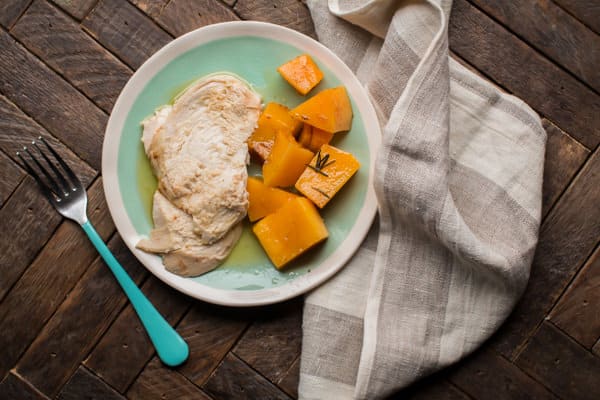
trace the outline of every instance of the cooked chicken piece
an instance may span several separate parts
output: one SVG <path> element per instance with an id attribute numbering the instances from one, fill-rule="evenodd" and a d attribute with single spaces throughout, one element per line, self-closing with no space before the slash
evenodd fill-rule
<path id="1" fill-rule="evenodd" d="M 142 135 L 142 141 L 146 155 L 150 153 L 150 146 L 152 142 L 154 136 L 158 130 L 165 122 L 172 108 L 172 105 L 164 105 L 155 110 L 154 114 L 148 117 L 142 121 L 143 132 Z"/>
<path id="2" fill-rule="evenodd" d="M 242 81 L 230 75 L 220 74 L 207 77 L 197 82 L 184 91 L 175 101 L 173 105 L 160 107 L 153 115 L 142 121 L 143 130 L 142 141 L 158 181 L 158 189 L 154 195 L 153 211 L 154 227 L 148 239 L 141 240 L 136 246 L 145 251 L 163 255 L 163 263 L 168 271 L 185 276 L 196 276 L 215 268 L 229 253 L 241 235 L 242 229 L 240 222 L 246 214 L 248 200 L 246 191 L 248 154 L 246 141 L 256 125 L 260 111 L 261 98 Z"/>
<path id="3" fill-rule="evenodd" d="M 246 141 L 254 129 L 260 112 L 261 97 L 239 79 L 230 75 L 220 74 L 202 79 L 187 89 L 176 100 L 162 124 L 153 135 L 148 154 L 159 183 L 159 190 L 175 205 L 192 216 L 195 232 L 200 235 L 203 243 L 216 242 L 246 215 L 248 200 L 246 191 L 248 154 Z"/>
<path id="4" fill-rule="evenodd" d="M 169 202 L 160 192 L 156 190 L 153 200 L 153 219 L 156 227 L 151 231 L 150 238 L 139 241 L 135 247 L 148 252 L 163 254 L 163 263 L 168 271 L 184 276 L 197 276 L 214 269 L 219 263 L 225 259 L 241 235 L 242 225 L 237 223 L 223 238 L 209 245 L 202 243 L 198 235 L 194 234 L 192 217 Z"/>

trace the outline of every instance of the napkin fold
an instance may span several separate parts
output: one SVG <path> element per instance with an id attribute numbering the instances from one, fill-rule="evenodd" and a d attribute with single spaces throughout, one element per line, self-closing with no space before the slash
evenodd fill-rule
<path id="1" fill-rule="evenodd" d="M 366 88 L 377 111 L 384 136 L 376 161 L 375 188 L 379 205 L 379 219 L 353 258 L 334 278 L 305 297 L 303 321 L 303 340 L 300 370 L 299 395 L 301 399 L 370 399 L 384 397 L 435 371 L 461 359 L 482 344 L 505 320 L 526 286 L 541 220 L 541 190 L 546 134 L 536 113 L 519 99 L 503 93 L 449 57 L 447 32 L 451 1 L 337 0 L 308 2 L 319 40 L 346 62 Z"/>

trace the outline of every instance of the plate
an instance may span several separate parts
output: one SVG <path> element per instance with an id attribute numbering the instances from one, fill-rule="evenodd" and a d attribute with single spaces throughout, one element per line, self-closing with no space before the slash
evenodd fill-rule
<path id="1" fill-rule="evenodd" d="M 300 295 L 324 282 L 342 268 L 364 239 L 376 212 L 376 201 L 372 183 L 374 159 L 381 135 L 376 115 L 365 91 L 351 71 L 336 55 L 315 40 L 290 29 L 267 23 L 243 21 L 211 25 L 191 32 L 171 42 L 146 61 L 127 83 L 116 102 L 107 126 L 102 152 L 102 170 L 104 190 L 111 215 L 123 240 L 138 260 L 154 275 L 172 287 L 190 296 L 212 303 L 231 306 L 254 306 L 278 302 Z M 279 76 L 275 68 L 302 53 L 309 53 L 324 72 L 324 79 L 310 94 L 343 84 L 350 95 L 354 114 L 352 128 L 348 133 L 336 134 L 332 144 L 354 154 L 362 165 L 358 172 L 321 213 L 331 235 L 325 242 L 281 271 L 275 269 L 251 232 L 249 222 L 244 228 L 244 233 L 228 258 L 216 269 L 199 277 L 185 278 L 166 271 L 159 256 L 143 252 L 135 248 L 136 243 L 150 232 L 153 225 L 151 215 L 151 200 L 156 184 L 142 146 L 140 122 L 161 105 L 171 102 L 174 96 L 196 79 L 211 73 L 229 71 L 246 80 L 263 98 L 263 102 L 276 101 L 292 107 L 305 100 Z M 251 167 L 248 174 L 253 175 L 261 171 Z"/>

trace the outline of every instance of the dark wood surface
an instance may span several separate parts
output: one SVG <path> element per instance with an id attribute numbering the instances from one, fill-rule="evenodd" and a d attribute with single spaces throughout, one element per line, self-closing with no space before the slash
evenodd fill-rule
<path id="1" fill-rule="evenodd" d="M 215 22 L 249 19 L 278 23 L 316 37 L 309 12 L 299 0 L 1 0 L 0 13 L 0 399 L 296 399 L 300 359 L 302 303 L 301 298 L 273 306 L 239 310 L 207 304 L 180 294 L 150 275 L 127 250 L 114 227 L 104 200 L 100 170 L 101 147 L 106 121 L 119 92 L 136 69 L 164 44 L 191 30 Z M 418 383 L 391 398 L 436 399 L 599 399 L 600 391 L 600 2 L 593 0 L 523 0 L 504 2 L 485 0 L 454 0 L 449 33 L 453 57 L 506 91 L 519 96 L 540 114 L 548 135 L 543 192 L 543 221 L 529 285 L 512 315 L 495 335 L 479 350 L 461 362 Z M 61 218 L 44 200 L 33 181 L 16 162 L 15 151 L 40 134 L 52 142 L 78 172 L 88 189 L 90 219 L 135 281 L 190 344 L 190 360 L 180 368 L 168 369 L 159 362 L 136 316 L 104 264 L 79 227 Z"/>

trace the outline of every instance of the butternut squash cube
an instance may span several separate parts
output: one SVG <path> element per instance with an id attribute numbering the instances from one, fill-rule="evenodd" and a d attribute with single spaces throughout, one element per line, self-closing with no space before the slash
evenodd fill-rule
<path id="1" fill-rule="evenodd" d="M 315 127 L 313 126 L 311 139 L 310 144 L 306 147 L 314 152 L 318 152 L 322 145 L 329 143 L 333 137 L 334 134 Z"/>
<path id="2" fill-rule="evenodd" d="M 313 152 L 317 152 L 323 144 L 328 144 L 332 139 L 334 134 L 309 125 L 308 124 L 304 124 L 303 128 L 298 137 L 298 142 L 301 146 L 310 150 Z"/>
<path id="3" fill-rule="evenodd" d="M 305 123 L 331 133 L 350 130 L 353 116 L 351 104 L 345 88 L 342 86 L 337 87 L 324 90 L 299 105 L 290 111 L 291 115 L 295 118 Z"/>
<path id="4" fill-rule="evenodd" d="M 297 57 L 278 67 L 277 70 L 288 83 L 295 88 L 298 93 L 305 95 L 323 79 L 323 73 L 314 62 L 310 56 L 305 54 Z"/>
<path id="5" fill-rule="evenodd" d="M 325 144 L 311 161 L 296 183 L 295 188 L 309 199 L 320 208 L 324 207 L 356 172 L 359 168 L 360 164 L 353 155 L 329 145 Z"/>
<path id="6" fill-rule="evenodd" d="M 298 142 L 301 146 L 308 149 L 311 143 L 313 127 L 312 126 L 307 124 L 303 124 L 303 127 L 298 137 Z"/>
<path id="7" fill-rule="evenodd" d="M 247 188 L 249 199 L 248 216 L 250 221 L 253 222 L 262 218 L 276 211 L 287 202 L 299 196 L 280 189 L 268 187 L 259 179 L 255 177 L 248 177 Z"/>
<path id="8" fill-rule="evenodd" d="M 328 237 L 328 231 L 323 221 L 315 207 L 309 200 L 303 197 L 296 197 L 286 203 L 275 212 L 265 217 L 254 225 L 253 231 L 270 259 L 279 270 L 291 261 Z"/>
<path id="9" fill-rule="evenodd" d="M 266 105 L 258 120 L 256 128 L 248 140 L 249 150 L 263 162 L 265 161 L 272 148 L 276 132 L 281 131 L 292 135 L 296 135 L 302 127 L 302 123 L 289 115 L 289 110 L 286 106 L 272 102 Z"/>
<path id="10" fill-rule="evenodd" d="M 292 187 L 302 173 L 307 165 L 313 157 L 313 153 L 299 145 L 294 138 L 294 137 L 282 132 L 277 132 L 272 149 L 262 168 L 264 184 L 270 187 Z"/>

